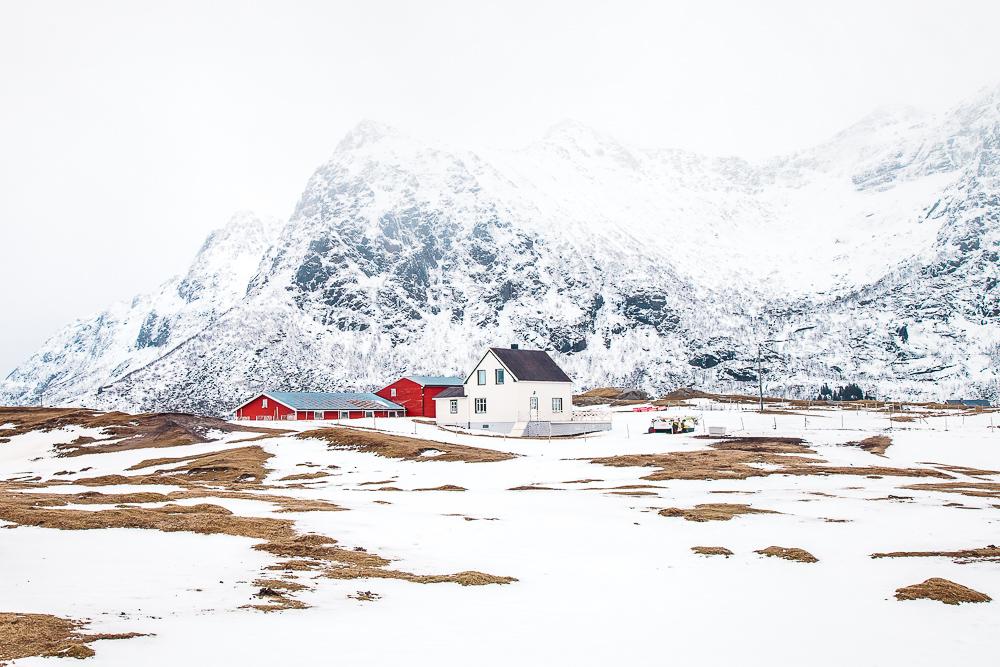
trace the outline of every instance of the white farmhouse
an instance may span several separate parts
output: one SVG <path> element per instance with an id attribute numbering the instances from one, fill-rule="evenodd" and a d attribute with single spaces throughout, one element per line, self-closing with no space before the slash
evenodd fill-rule
<path id="1" fill-rule="evenodd" d="M 436 396 L 436 424 L 513 435 L 567 435 L 607 429 L 611 424 L 599 422 L 573 422 L 572 417 L 572 380 L 545 351 L 512 348 L 490 348 L 460 386 L 446 388 Z"/>

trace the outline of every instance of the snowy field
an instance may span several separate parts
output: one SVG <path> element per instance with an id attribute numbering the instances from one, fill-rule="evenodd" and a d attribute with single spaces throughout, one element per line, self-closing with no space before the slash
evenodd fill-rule
<path id="1" fill-rule="evenodd" d="M 333 448 L 325 440 L 286 435 L 245 442 L 248 433 L 218 433 L 214 442 L 58 457 L 54 445 L 102 431 L 74 426 L 15 435 L 0 445 L 0 476 L 14 493 L 79 494 L 181 491 L 184 485 L 116 482 L 100 486 L 86 480 L 105 475 L 139 475 L 159 468 L 127 469 L 150 459 L 187 457 L 252 445 L 266 451 L 267 478 L 246 493 L 331 501 L 347 511 L 279 512 L 278 504 L 250 497 L 184 498 L 176 504 L 213 503 L 239 516 L 293 519 L 296 531 L 330 536 L 346 549 L 358 547 L 391 560 L 392 570 L 432 574 L 474 571 L 517 578 L 513 583 L 472 586 L 381 578 L 335 579 L 306 570 L 287 575 L 306 586 L 293 596 L 308 607 L 267 612 L 244 607 L 255 602 L 256 580 L 282 558 L 251 548 L 261 540 L 230 535 L 129 528 L 65 530 L 8 522 L 0 534 L 0 612 L 48 614 L 89 621 L 86 632 L 141 632 L 148 636 L 93 643 L 93 665 L 510 665 L 791 665 L 934 665 L 981 662 L 1000 652 L 1000 602 L 952 605 L 930 600 L 898 601 L 894 591 L 938 576 L 1000 599 L 1000 561 L 982 558 L 960 563 L 949 557 L 870 558 L 876 552 L 965 550 L 1000 543 L 1000 428 L 1000 413 L 936 416 L 907 413 L 914 421 L 891 422 L 886 412 L 797 408 L 766 415 L 704 400 L 668 413 L 700 416 L 696 434 L 645 434 L 649 413 L 614 412 L 612 431 L 585 438 L 520 440 L 451 433 L 408 419 L 355 420 L 354 425 L 442 443 L 509 452 L 517 457 L 491 462 L 436 461 L 434 450 L 411 460 Z M 800 437 L 814 452 L 795 456 L 838 468 L 827 474 L 770 474 L 739 479 L 643 479 L 659 468 L 599 464 L 589 458 L 705 451 L 719 441 L 700 437 L 717 425 L 733 436 Z M 657 513 L 664 508 L 689 509 L 704 503 L 744 504 L 773 513 L 735 515 L 729 520 L 696 521 Z M 798 562 L 754 553 L 772 545 L 805 549 L 819 562 Z M 956 482 L 994 489 L 979 496 L 905 486 Z M 892 438 L 883 456 L 847 444 L 876 435 Z M 71 504 L 54 510 L 108 512 L 121 503 Z M 904 469 L 910 475 L 845 473 L 844 468 Z M 725 546 L 731 557 L 697 555 L 693 546 Z M 303 431 L 330 423 L 254 423 Z M 27 657 L 15 665 L 49 665 L 51 658 Z M 415 491 L 443 485 L 461 486 L 465 491 Z M 318 472 L 329 475 L 281 481 L 283 477 Z M 775 466 L 750 463 L 766 474 Z"/>

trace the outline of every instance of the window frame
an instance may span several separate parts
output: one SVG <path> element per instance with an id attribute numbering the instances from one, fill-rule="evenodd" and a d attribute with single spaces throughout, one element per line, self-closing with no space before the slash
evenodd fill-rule
<path id="1" fill-rule="evenodd" d="M 458 399 L 449 399 L 449 414 L 458 414 Z"/>
<path id="2" fill-rule="evenodd" d="M 395 398 L 397 395 L 397 390 L 395 387 L 391 387 L 393 388 L 390 388 L 390 397 Z"/>
<path id="3" fill-rule="evenodd" d="M 344 410 L 340 410 L 339 413 L 339 419 L 350 419 L 350 411 Z"/>
<path id="4" fill-rule="evenodd" d="M 367 418 L 374 418 L 375 416 L 375 411 L 373 410 L 365 410 L 364 413 L 364 417 Z"/>
<path id="5" fill-rule="evenodd" d="M 533 410 L 537 411 L 539 408 L 538 397 L 533 395 L 529 397 L 529 410 Z"/>
<path id="6" fill-rule="evenodd" d="M 495 385 L 505 385 L 505 372 L 503 368 L 495 369 Z"/>
<path id="7" fill-rule="evenodd" d="M 562 413 L 564 406 L 564 402 L 562 397 L 552 397 L 552 413 Z M 558 403 L 558 408 L 556 407 Z"/>
<path id="8" fill-rule="evenodd" d="M 484 369 L 478 369 L 477 372 L 477 385 L 484 386 L 487 384 L 487 371 Z"/>
<path id="9" fill-rule="evenodd" d="M 487 410 L 487 399 L 484 397 L 475 398 L 475 414 L 486 414 Z"/>
<path id="10" fill-rule="evenodd" d="M 313 415 L 314 420 L 321 420 L 325 419 L 325 411 L 315 411 L 314 410 Z"/>
<path id="11" fill-rule="evenodd" d="M 263 397 L 262 400 L 262 408 L 268 408 L 268 399 L 267 397 Z"/>

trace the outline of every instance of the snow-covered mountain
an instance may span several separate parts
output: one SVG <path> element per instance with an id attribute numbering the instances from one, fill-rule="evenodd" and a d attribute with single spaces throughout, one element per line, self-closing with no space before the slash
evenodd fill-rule
<path id="1" fill-rule="evenodd" d="M 553 350 L 581 388 L 606 384 L 637 385 L 653 392 L 684 384 L 729 391 L 749 390 L 755 379 L 756 338 L 773 339 L 766 377 L 770 391 L 813 396 L 819 384 L 856 382 L 881 395 L 910 398 L 997 395 L 1000 372 L 1000 219 L 1000 93 L 991 90 L 939 117 L 926 117 L 905 108 L 874 113 L 820 146 L 760 163 L 630 146 L 576 123 L 560 123 L 538 142 L 518 151 L 469 152 L 418 141 L 370 121 L 357 125 L 309 180 L 294 213 L 285 226 L 238 217 L 221 237 L 211 237 L 186 278 L 166 283 L 157 295 L 143 297 L 61 331 L 0 386 L 0 402 L 32 403 L 44 389 L 46 400 L 135 409 L 179 409 L 223 412 L 253 389 L 372 388 L 402 373 L 449 373 L 464 370 L 485 345 L 518 342 Z"/>
<path id="2" fill-rule="evenodd" d="M 130 301 L 116 303 L 93 317 L 72 323 L 47 340 L 41 349 L 0 383 L 0 404 L 73 403 L 103 385 L 111 384 L 146 365 L 160 360 L 173 349 L 203 331 L 244 297 L 248 281 L 255 273 L 261 257 L 273 241 L 281 224 L 275 220 L 262 220 L 247 211 L 233 216 L 226 226 L 211 233 L 200 249 L 186 274 L 169 279 L 153 293 L 138 295 Z"/>

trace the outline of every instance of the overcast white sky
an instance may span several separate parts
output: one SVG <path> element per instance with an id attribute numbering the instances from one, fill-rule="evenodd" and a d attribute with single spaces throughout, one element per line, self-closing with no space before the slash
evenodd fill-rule
<path id="1" fill-rule="evenodd" d="M 818 143 L 880 105 L 906 103 L 936 111 L 1000 80 L 1000 3 L 994 1 L 680 2 L 482 2 L 267 2 L 179 1 L 65 2 L 0 0 L 0 374 L 6 374 L 61 325 L 150 288 L 184 269 L 206 235 L 240 208 L 287 218 L 307 178 L 358 120 L 373 117 L 411 132 L 467 145 L 514 146 L 529 142 L 564 117 L 576 119 L 636 144 L 759 157 Z"/>

